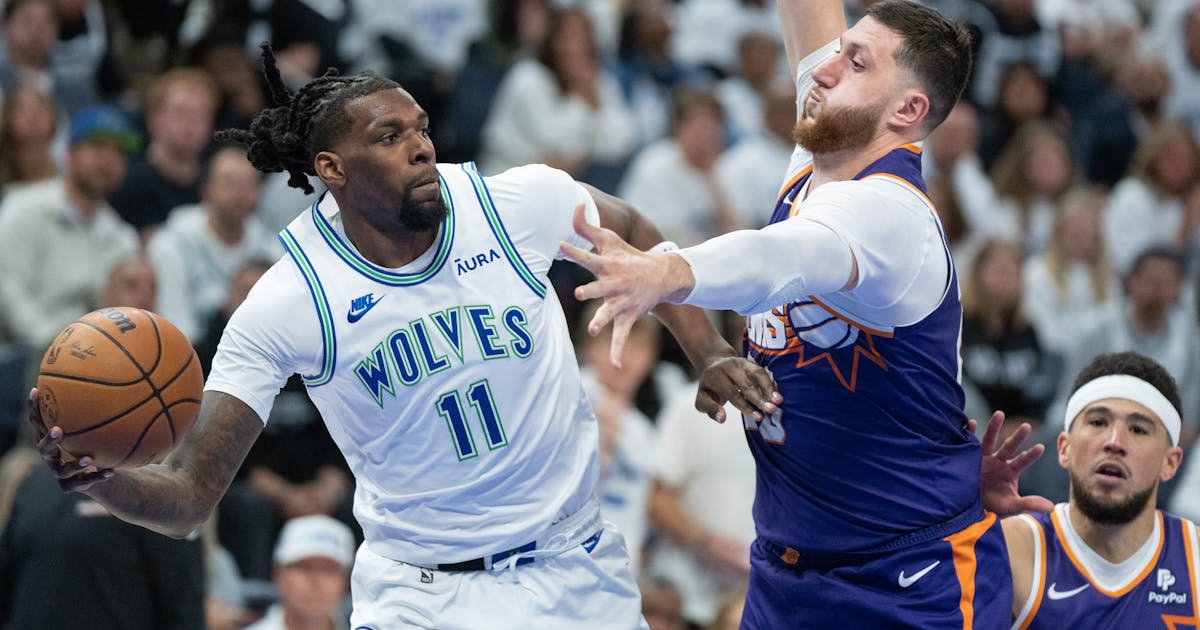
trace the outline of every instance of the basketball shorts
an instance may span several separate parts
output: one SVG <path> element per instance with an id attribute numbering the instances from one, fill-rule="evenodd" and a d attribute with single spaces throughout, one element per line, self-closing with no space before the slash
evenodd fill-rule
<path id="1" fill-rule="evenodd" d="M 997 630 L 1009 628 L 1011 621 L 1012 579 L 1000 521 L 990 512 L 983 519 L 951 534 L 881 555 L 842 563 L 808 563 L 796 553 L 758 538 L 752 545 L 750 582 L 741 628 L 745 630 L 820 628 L 849 628 L 945 630 Z"/>
<path id="2" fill-rule="evenodd" d="M 502 562 L 484 570 L 440 571 L 383 558 L 363 544 L 358 551 L 351 581 L 353 608 L 350 626 L 356 630 L 386 630 L 416 628 L 444 630 L 565 629 L 573 628 L 627 630 L 649 628 L 641 614 L 640 595 L 622 535 L 609 524 L 602 521 L 597 510 L 582 520 L 570 518 L 565 532 L 552 529 L 547 536 L 558 541 L 547 546 L 546 554 L 529 553 L 522 562 Z"/>

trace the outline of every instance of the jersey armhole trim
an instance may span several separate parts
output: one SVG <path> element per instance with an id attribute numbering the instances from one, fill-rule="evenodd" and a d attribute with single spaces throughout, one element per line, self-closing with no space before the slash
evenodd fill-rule
<path id="1" fill-rule="evenodd" d="M 1019 614 L 1012 624 L 1012 628 L 1022 630 L 1027 629 L 1035 617 L 1040 606 L 1045 585 L 1046 563 L 1046 550 L 1044 529 L 1030 516 L 1024 514 L 1017 517 L 1032 531 L 1033 555 L 1031 589 Z M 1014 597 L 1020 596 L 1014 592 Z"/>
<path id="2" fill-rule="evenodd" d="M 502 222 L 496 209 L 491 195 L 473 162 L 468 162 L 460 165 L 471 181 L 475 193 L 492 232 L 501 246 L 510 265 L 525 284 L 540 298 L 545 299 L 547 288 L 530 269 L 518 252 Z"/>
<path id="3" fill-rule="evenodd" d="M 306 386 L 313 387 L 324 385 L 332 379 L 337 352 L 336 341 L 330 308 L 321 282 L 304 251 L 289 230 L 285 229 L 279 235 L 279 240 L 303 276 L 310 293 L 320 323 L 323 346 L 322 370 L 317 375 L 301 375 Z"/>
<path id="4" fill-rule="evenodd" d="M 1186 559 L 1186 564 L 1188 569 L 1193 605 L 1193 620 L 1200 620 L 1200 602 L 1196 601 L 1200 594 L 1200 539 L 1200 531 L 1194 523 L 1187 519 L 1180 518 L 1183 534 Z"/>

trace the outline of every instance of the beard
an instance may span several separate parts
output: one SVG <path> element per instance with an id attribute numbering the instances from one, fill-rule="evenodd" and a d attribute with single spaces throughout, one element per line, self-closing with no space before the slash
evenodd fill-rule
<path id="1" fill-rule="evenodd" d="M 434 199 L 429 201 L 413 201 L 412 196 L 412 190 L 407 188 L 401 198 L 399 217 L 402 224 L 409 230 L 416 232 L 434 229 L 444 221 L 450 212 L 439 189 L 438 193 Z"/>
<path id="2" fill-rule="evenodd" d="M 885 101 L 881 98 L 878 102 L 867 106 L 827 106 L 814 118 L 804 117 L 795 124 L 793 131 L 793 141 L 814 155 L 828 154 L 864 148 L 870 142 L 879 123 L 880 118 L 886 106 Z"/>
<path id="3" fill-rule="evenodd" d="M 1104 502 L 1090 494 L 1079 479 L 1072 475 L 1070 479 L 1071 492 L 1070 499 L 1079 509 L 1082 514 L 1096 523 L 1107 525 L 1124 525 L 1135 519 L 1145 508 L 1157 488 L 1157 483 L 1142 491 L 1136 492 L 1124 499 L 1116 503 Z"/>

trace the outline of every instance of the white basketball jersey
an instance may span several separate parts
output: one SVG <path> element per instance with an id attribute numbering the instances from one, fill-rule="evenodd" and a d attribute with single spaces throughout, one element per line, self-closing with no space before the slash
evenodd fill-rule
<path id="1" fill-rule="evenodd" d="M 386 558 L 417 564 L 451 563 L 496 553 L 533 541 L 553 522 L 578 510 L 594 493 L 598 470 L 596 421 L 586 400 L 563 311 L 546 275 L 560 240 L 571 239 L 569 216 L 577 203 L 595 206 L 586 192 L 563 173 L 538 166 L 484 179 L 469 165 L 439 165 L 443 198 L 451 210 L 429 252 L 401 271 L 385 269 L 364 260 L 336 227 L 338 208 L 329 194 L 290 224 L 279 236 L 311 295 L 312 308 L 293 317 L 320 319 L 321 356 L 299 359 L 295 365 L 320 366 L 315 373 L 303 374 L 309 393 L 356 476 L 355 512 L 371 549 Z M 560 215 L 536 217 L 507 206 L 497 211 L 489 186 L 520 190 Z M 521 230 L 506 229 L 505 217 L 520 215 Z M 531 238 L 530 233 L 548 229 L 559 233 Z"/>

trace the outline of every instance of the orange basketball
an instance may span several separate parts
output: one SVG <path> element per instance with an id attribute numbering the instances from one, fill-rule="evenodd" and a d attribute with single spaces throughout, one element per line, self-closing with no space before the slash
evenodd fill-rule
<path id="1" fill-rule="evenodd" d="M 53 341 L 42 360 L 37 383 L 42 421 L 47 430 L 56 425 L 65 432 L 60 446 L 73 457 L 91 456 L 98 468 L 136 467 L 159 461 L 180 442 L 198 416 L 203 383 L 199 361 L 187 338 L 169 321 L 151 312 L 134 308 L 120 307 L 95 310 L 65 327 Z"/>

